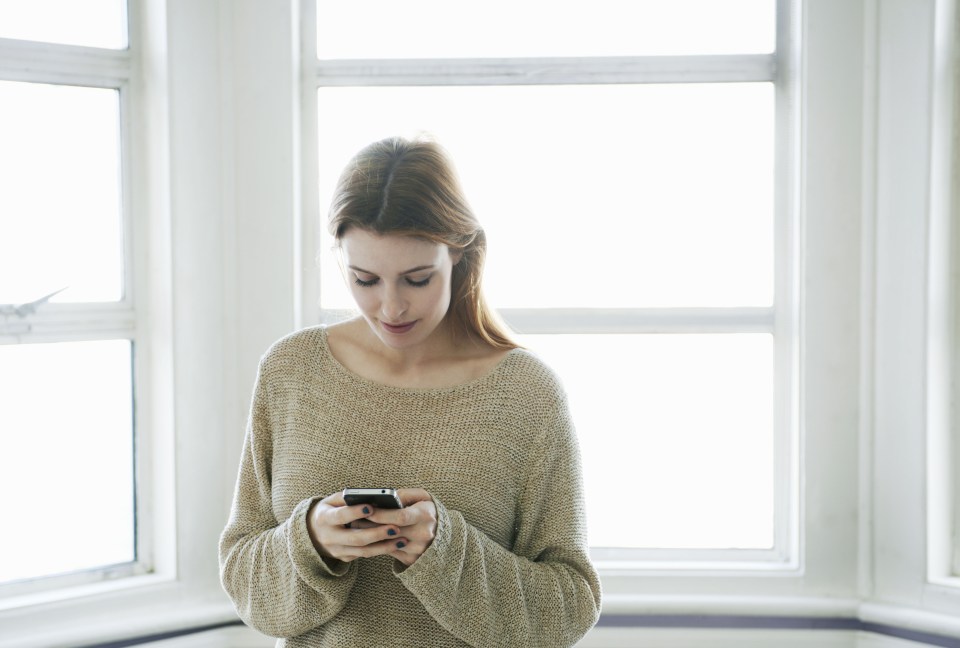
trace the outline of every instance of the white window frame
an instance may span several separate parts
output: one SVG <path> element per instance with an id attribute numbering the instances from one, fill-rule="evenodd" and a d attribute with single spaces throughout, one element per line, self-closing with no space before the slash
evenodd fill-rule
<path id="1" fill-rule="evenodd" d="M 142 329 L 138 324 L 144 310 L 138 305 L 137 278 L 143 269 L 135 264 L 134 241 L 141 224 L 137 222 L 131 202 L 132 182 L 133 135 L 137 119 L 130 89 L 135 76 L 132 49 L 111 49 L 36 42 L 0 38 L 0 80 L 108 89 L 117 91 L 119 107 L 120 178 L 124 289 L 122 298 L 118 302 L 46 303 L 16 312 L 17 305 L 0 303 L 0 344 L 22 344 L 124 339 L 131 343 L 132 363 L 135 372 L 142 365 Z M 56 575 L 0 585 L 0 598 L 85 585 L 145 574 L 151 571 L 153 543 L 143 505 L 144 498 L 149 496 L 149 488 L 140 477 L 142 458 L 138 453 L 135 471 L 136 550 L 134 562 L 73 573 Z M 133 431 L 136 448 L 142 446 L 140 421 L 135 412 Z M 142 376 L 137 375 L 133 381 L 133 402 L 141 400 Z M 136 35 L 130 32 L 129 42 L 136 44 Z"/>
<path id="2" fill-rule="evenodd" d="M 928 233 L 927 310 L 926 334 L 927 383 L 927 504 L 929 511 L 927 523 L 927 568 L 929 583 L 960 587 L 960 459 L 960 296 L 960 172 L 960 108 L 957 53 L 960 40 L 960 17 L 955 0 L 940 0 L 936 5 L 936 17 L 932 59 L 930 200 Z"/>
<path id="3" fill-rule="evenodd" d="M 945 222 L 948 230 L 943 237 L 949 242 L 949 260 L 943 270 L 947 273 L 945 282 L 948 298 L 947 328 L 950 344 L 946 357 L 952 359 L 947 380 L 948 393 L 951 398 L 948 425 L 941 433 L 949 439 L 952 462 L 945 483 L 949 486 L 947 504 L 952 513 L 946 541 L 952 552 L 945 570 L 951 586 L 960 588 L 960 141 L 960 50 L 960 8 L 955 0 L 941 0 L 937 6 L 937 30 L 935 46 L 936 58 L 934 62 L 936 78 L 944 78 L 943 82 L 934 84 L 943 94 L 934 108 L 944 111 L 934 115 L 935 123 L 933 139 L 935 147 L 943 141 L 951 144 L 943 154 L 943 160 L 933 159 L 932 193 L 935 198 L 941 190 L 945 203 L 932 203 L 931 210 L 934 223 Z M 936 461 L 936 448 L 931 448 L 931 460 Z M 937 232 L 931 228 L 931 244 Z M 938 262 L 935 256 L 930 263 Z"/>
<path id="4" fill-rule="evenodd" d="M 303 1 L 301 43 L 304 85 L 302 127 L 304 146 L 316 148 L 317 89 L 321 87 L 364 86 L 541 85 L 560 84 L 575 85 L 676 83 L 771 82 L 775 84 L 775 299 L 773 307 L 742 308 L 500 309 L 500 314 L 513 329 L 522 334 L 769 333 L 774 339 L 775 389 L 775 495 L 774 547 L 769 550 L 592 549 L 593 557 L 601 569 L 614 571 L 657 569 L 781 570 L 796 571 L 799 566 L 798 408 L 798 338 L 797 253 L 798 239 L 796 189 L 798 116 L 796 90 L 798 3 L 777 0 L 776 50 L 775 54 L 562 58 L 408 59 L 318 60 L 316 45 L 316 0 Z M 304 181 L 301 256 L 310 260 L 320 248 L 319 224 L 324 220 L 318 206 L 315 182 Z M 319 308 L 319 288 L 315 273 L 302 275 L 302 303 L 318 305 L 301 315 L 303 325 L 340 320 L 348 311 Z M 317 158 L 307 154 L 303 179 L 316 178 Z"/>
<path id="5" fill-rule="evenodd" d="M 955 572 L 957 455 L 953 445 L 957 442 L 954 375 L 956 292 L 956 235 L 955 106 L 956 0 L 888 1 L 869 4 L 866 54 L 875 74 L 867 77 L 867 90 L 876 107 L 864 145 L 875 165 L 865 173 L 865 198 L 874 201 L 863 220 L 865 249 L 869 251 L 862 289 L 869 316 L 869 342 L 863 347 L 870 364 L 862 379 L 868 420 L 862 440 L 861 570 L 860 619 L 960 637 L 960 577 Z"/>
<path id="6" fill-rule="evenodd" d="M 236 613 L 219 583 L 216 546 L 229 513 L 257 362 L 270 343 L 293 329 L 293 277 L 289 263 L 293 226 L 296 97 L 295 16 L 290 7 L 211 0 L 128 0 L 129 51 L 121 53 L 2 40 L 0 58 L 4 75 L 42 74 L 50 82 L 98 84 L 126 83 L 124 207 L 132 222 L 133 285 L 127 285 L 129 304 L 106 306 L 94 313 L 69 303 L 39 314 L 32 334 L 67 335 L 53 326 L 54 309 L 96 322 L 123 308 L 133 309 L 135 320 L 122 324 L 138 344 L 134 380 L 136 397 L 138 530 L 144 569 L 95 582 L 61 582 L 56 589 L 0 591 L 0 648 L 37 648 L 53 645 L 93 645 L 191 628 L 237 623 Z M 58 77 L 48 58 L 75 65 L 92 60 L 92 72 Z M 237 81 L 247 75 L 259 79 L 256 87 Z M 115 334 L 110 325 L 100 324 L 106 336 Z M 239 260 L 268 258 L 253 265 Z"/>

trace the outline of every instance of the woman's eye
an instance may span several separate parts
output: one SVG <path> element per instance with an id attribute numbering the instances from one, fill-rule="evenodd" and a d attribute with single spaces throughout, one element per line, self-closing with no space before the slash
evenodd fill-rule
<path id="1" fill-rule="evenodd" d="M 429 283 L 433 275 L 429 275 L 423 279 L 419 280 L 415 280 L 410 278 L 406 278 L 407 283 L 412 286 L 417 287 L 423 287 L 429 284 Z"/>
<path id="2" fill-rule="evenodd" d="M 375 285 L 379 280 L 378 278 L 374 278 L 366 281 L 355 275 L 355 283 L 360 286 L 365 287 L 369 287 Z"/>

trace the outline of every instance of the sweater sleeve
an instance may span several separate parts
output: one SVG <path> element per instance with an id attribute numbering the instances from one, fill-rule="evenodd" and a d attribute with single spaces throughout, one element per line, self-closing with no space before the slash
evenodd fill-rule
<path id="1" fill-rule="evenodd" d="M 516 535 L 512 551 L 498 544 L 464 518 L 460 512 L 448 509 L 435 498 L 438 520 L 435 540 L 416 562 L 404 571 L 395 566 L 398 579 L 415 595 L 439 624 L 467 644 L 478 647 L 540 646 L 554 648 L 573 645 L 598 621 L 601 595 L 599 579 L 588 557 L 579 448 L 564 402 L 560 403 L 533 447 L 519 504 Z"/>
<path id="2" fill-rule="evenodd" d="M 278 521 L 273 513 L 271 469 L 272 459 L 272 427 L 265 382 L 261 363 L 248 423 L 230 518 L 220 538 L 219 553 L 221 582 L 242 620 L 263 633 L 277 637 L 294 637 L 322 625 L 334 617 L 345 604 L 356 579 L 357 567 L 333 560 L 329 565 L 313 547 L 306 524 L 307 513 L 315 498 L 308 498 L 298 504 L 287 519 Z"/>

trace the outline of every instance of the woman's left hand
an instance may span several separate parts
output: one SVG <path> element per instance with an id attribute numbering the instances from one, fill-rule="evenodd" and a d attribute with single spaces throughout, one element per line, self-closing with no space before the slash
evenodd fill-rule
<path id="1" fill-rule="evenodd" d="M 371 522 L 379 524 L 391 524 L 400 527 L 399 534 L 407 540 L 397 542 L 397 549 L 389 554 L 409 567 L 425 552 L 435 537 L 437 521 L 436 507 L 430 494 L 425 489 L 399 489 L 398 494 L 405 508 L 399 509 L 387 509 L 379 508 L 367 519 Z"/>

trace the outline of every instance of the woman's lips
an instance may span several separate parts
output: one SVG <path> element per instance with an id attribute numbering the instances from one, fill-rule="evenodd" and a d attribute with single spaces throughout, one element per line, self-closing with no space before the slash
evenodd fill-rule
<path id="1" fill-rule="evenodd" d="M 416 322 L 416 321 L 400 324 L 391 324 L 381 321 L 380 323 L 386 331 L 395 334 L 402 334 L 412 329 Z"/>

